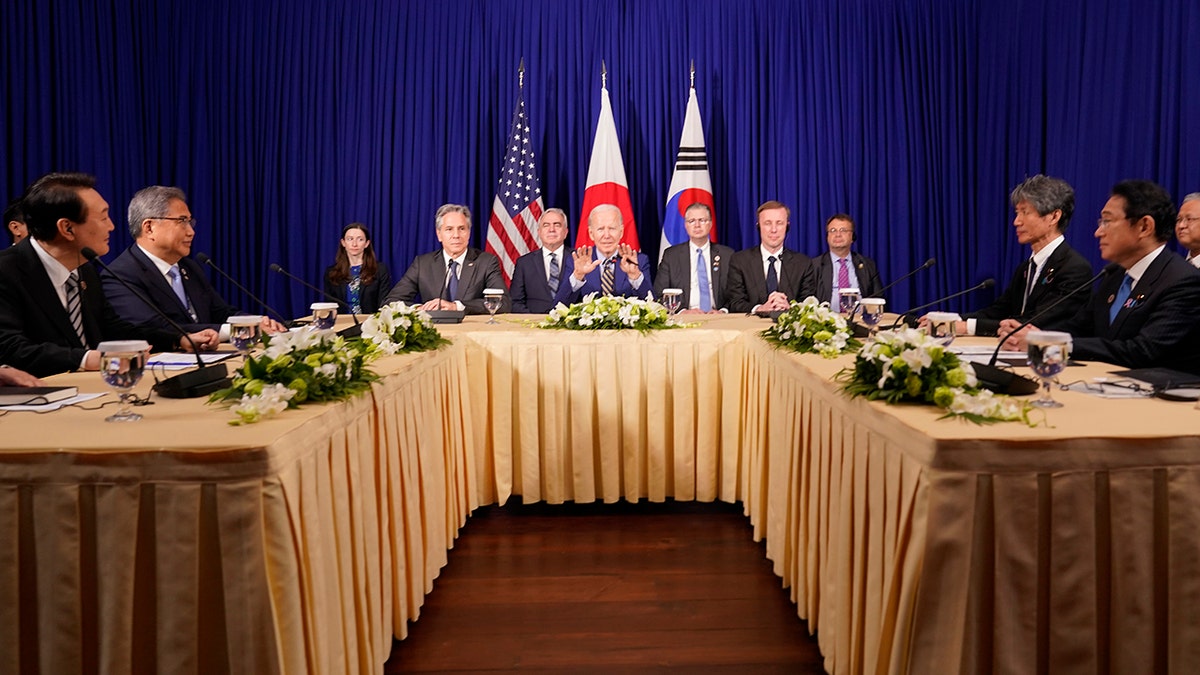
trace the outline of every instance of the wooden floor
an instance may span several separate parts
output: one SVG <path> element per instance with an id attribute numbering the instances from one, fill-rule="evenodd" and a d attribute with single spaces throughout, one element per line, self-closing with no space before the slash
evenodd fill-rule
<path id="1" fill-rule="evenodd" d="M 752 542 L 750 526 L 739 505 L 683 503 L 641 504 L 538 505 L 483 508 L 469 519 L 407 640 L 396 642 L 384 673 L 432 672 L 651 673 L 824 673 L 816 643 L 765 558 L 763 544 Z"/>

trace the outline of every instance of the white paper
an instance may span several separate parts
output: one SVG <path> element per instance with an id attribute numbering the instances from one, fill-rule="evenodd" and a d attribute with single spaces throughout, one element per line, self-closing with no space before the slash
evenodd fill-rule
<path id="1" fill-rule="evenodd" d="M 77 404 L 89 401 L 100 397 L 107 394 L 103 393 L 83 394 L 79 394 L 73 397 L 45 404 L 0 406 L 0 410 L 13 411 L 48 412 L 56 410 L 65 406 Z"/>
<path id="2" fill-rule="evenodd" d="M 183 370 L 196 367 L 196 354 L 188 353 L 161 353 L 153 355 L 146 365 L 146 369 L 168 370 Z M 216 363 L 230 358 L 236 355 L 235 353 L 203 353 L 199 355 L 202 361 L 206 364 Z"/>

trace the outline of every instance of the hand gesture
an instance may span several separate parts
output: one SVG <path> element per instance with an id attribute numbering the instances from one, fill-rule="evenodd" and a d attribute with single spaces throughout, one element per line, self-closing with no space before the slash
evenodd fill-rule
<path id="1" fill-rule="evenodd" d="M 620 258 L 620 267 L 630 280 L 634 282 L 641 278 L 642 274 L 638 262 L 638 252 L 627 244 L 621 243 L 618 248 L 618 254 Z"/>
<path id="2" fill-rule="evenodd" d="M 580 246 L 573 251 L 574 267 L 573 274 L 577 280 L 582 282 L 588 273 L 596 269 L 600 262 L 598 259 L 593 260 L 593 247 L 589 246 Z"/>

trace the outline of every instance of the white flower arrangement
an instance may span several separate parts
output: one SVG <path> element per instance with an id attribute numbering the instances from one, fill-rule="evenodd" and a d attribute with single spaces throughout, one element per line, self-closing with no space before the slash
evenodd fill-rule
<path id="1" fill-rule="evenodd" d="M 272 384 L 264 386 L 259 395 L 243 395 L 239 402 L 231 406 L 230 410 L 238 416 L 237 422 L 241 424 L 250 424 L 279 413 L 288 408 L 289 402 L 295 395 L 295 391 L 282 384 Z"/>
<path id="2" fill-rule="evenodd" d="M 634 329 L 644 332 L 652 330 L 680 327 L 673 322 L 667 309 L 653 300 L 649 294 L 646 299 L 630 298 L 619 296 L 602 296 L 592 292 L 580 302 L 569 306 L 560 303 L 550 311 L 546 319 L 535 325 L 540 328 L 579 330 Z"/>
<path id="3" fill-rule="evenodd" d="M 419 305 L 409 305 L 402 302 L 394 302 L 380 308 L 379 312 L 366 319 L 362 325 L 362 336 L 381 351 L 388 354 L 406 353 L 434 349 L 449 342 L 441 336 L 428 315 Z"/>
<path id="4" fill-rule="evenodd" d="M 960 417 L 978 423 L 1005 421 L 1019 421 L 1032 425 L 1029 417 L 1030 403 L 980 389 L 973 369 L 924 332 L 907 328 L 879 332 L 858 351 L 853 367 L 845 369 L 837 375 L 846 393 L 891 403 L 912 402 L 932 404 L 946 410 L 946 417 Z"/>
<path id="5" fill-rule="evenodd" d="M 759 335 L 771 343 L 802 353 L 817 353 L 826 358 L 834 358 L 842 354 L 859 348 L 862 344 L 852 337 L 846 320 L 837 312 L 830 308 L 828 303 L 819 301 L 814 297 L 810 296 L 801 302 L 792 302 L 788 309 L 779 315 L 775 323 Z"/>

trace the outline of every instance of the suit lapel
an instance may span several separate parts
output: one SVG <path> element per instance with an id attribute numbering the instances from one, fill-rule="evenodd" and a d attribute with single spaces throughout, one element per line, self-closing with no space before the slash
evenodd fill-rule
<path id="1" fill-rule="evenodd" d="M 31 307 L 42 314 L 48 323 L 54 327 L 71 344 L 78 344 L 78 338 L 61 300 L 37 254 L 32 248 L 32 241 L 22 242 L 21 264 L 24 269 L 23 277 L 29 281 L 25 288 L 31 299 Z"/>
<path id="2" fill-rule="evenodd" d="M 1126 320 L 1144 306 L 1147 299 L 1158 285 L 1158 280 L 1166 267 L 1170 255 L 1175 255 L 1164 249 L 1151 263 L 1133 288 L 1125 305 L 1121 308 L 1109 327 L 1109 336 L 1119 335 Z M 1116 280 L 1112 293 L 1114 295 L 1125 275 L 1113 275 Z"/>
<path id="3" fill-rule="evenodd" d="M 151 299 L 161 307 L 171 306 L 176 308 L 186 315 L 188 310 L 182 303 L 165 277 L 159 272 L 158 268 L 135 243 L 130 250 L 134 259 L 138 264 L 144 281 L 151 294 Z M 185 277 L 185 292 L 190 292 Z M 180 270 L 183 275 L 183 267 L 181 263 Z"/>

